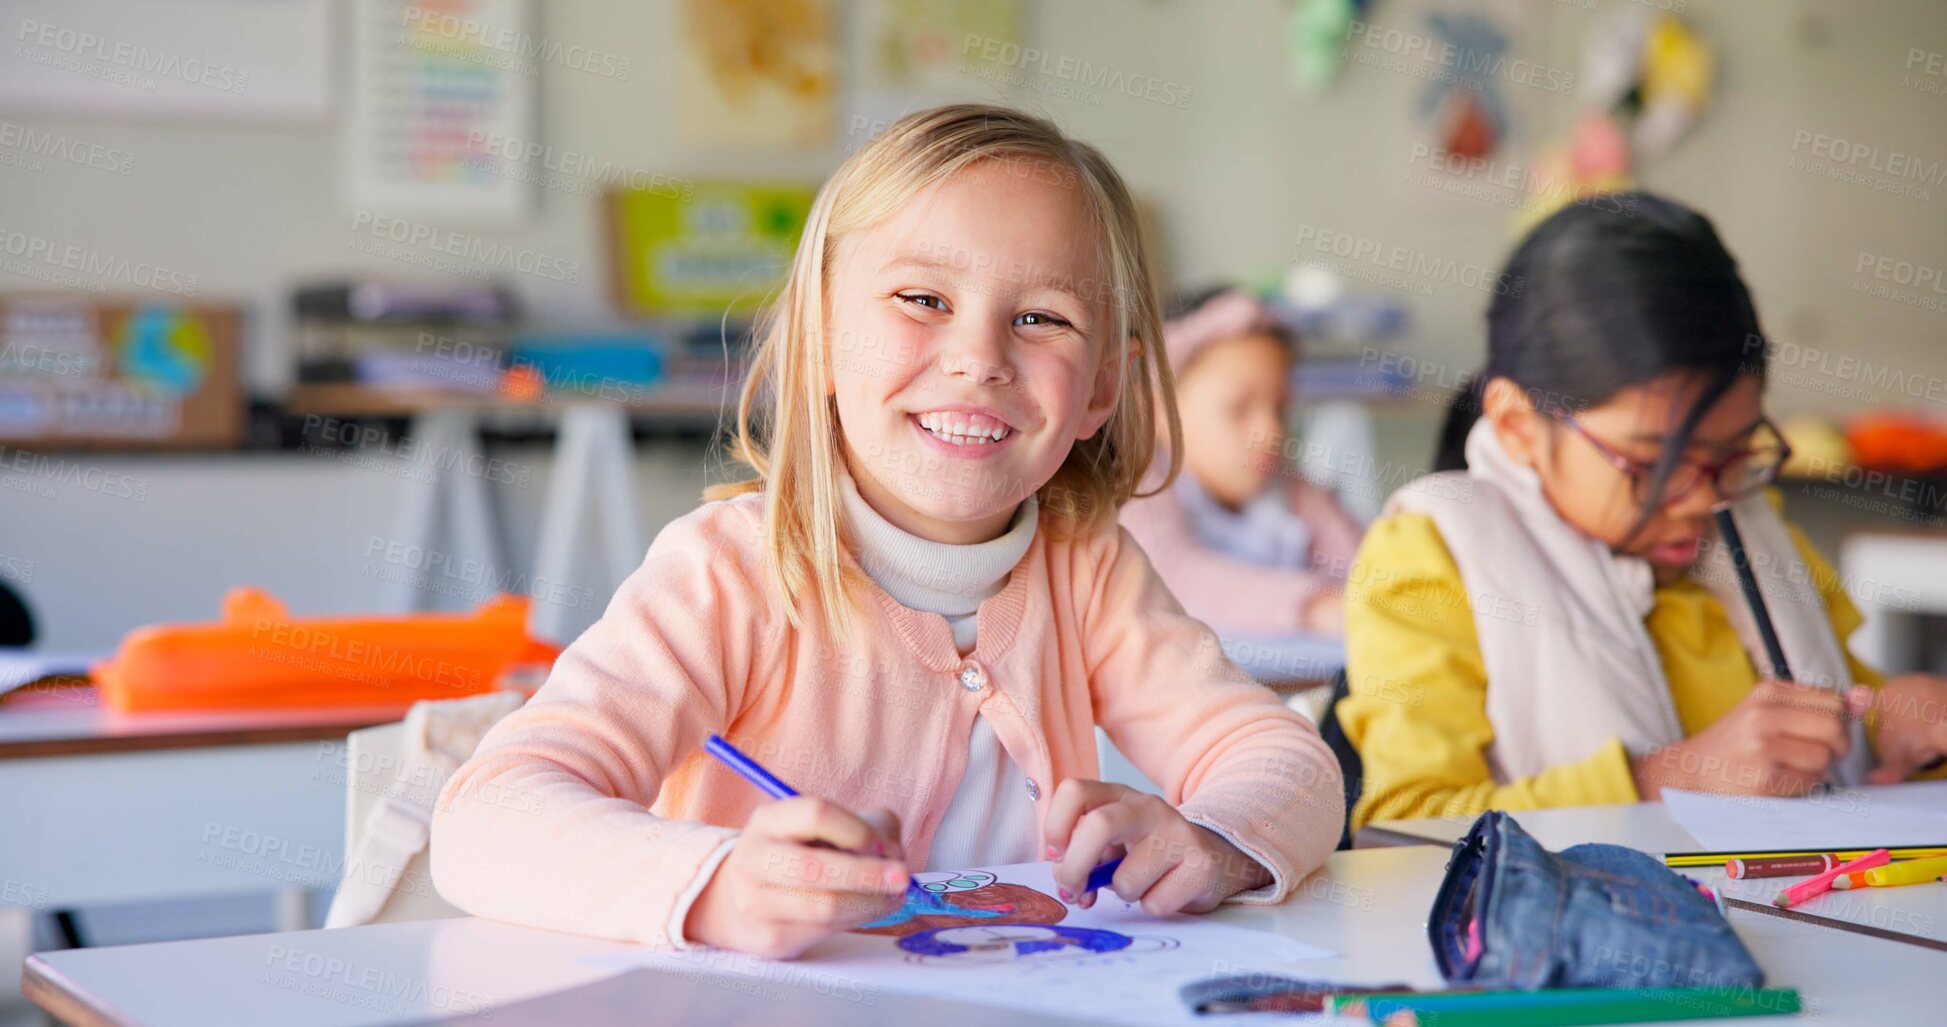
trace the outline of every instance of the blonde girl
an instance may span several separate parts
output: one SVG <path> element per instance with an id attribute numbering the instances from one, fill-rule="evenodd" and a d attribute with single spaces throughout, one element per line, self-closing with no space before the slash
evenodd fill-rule
<path id="1" fill-rule="evenodd" d="M 755 474 L 667 527 L 598 623 L 568 649 L 534 700 L 496 727 L 448 784 L 432 829 L 435 876 L 443 896 L 480 916 L 677 947 L 695 942 L 784 957 L 897 909 L 911 871 L 1051 859 L 1065 899 L 1091 905 L 1082 887 L 1093 866 L 1126 853 L 1112 890 L 1157 914 L 1207 910 L 1226 900 L 1276 902 L 1332 848 L 1344 815 L 1335 763 L 1312 727 L 1228 663 L 1207 628 L 1185 615 L 1114 518 L 1148 464 L 1156 436 L 1178 437 L 1150 279 L 1128 190 L 1101 154 L 1039 119 L 996 106 L 950 106 L 908 116 L 849 158 L 820 192 L 741 399 L 733 454 Z M 700 752 L 709 733 L 723 734 L 806 796 L 774 802 Z M 1152 796 L 1096 780 L 1096 724 L 1164 793 Z"/>

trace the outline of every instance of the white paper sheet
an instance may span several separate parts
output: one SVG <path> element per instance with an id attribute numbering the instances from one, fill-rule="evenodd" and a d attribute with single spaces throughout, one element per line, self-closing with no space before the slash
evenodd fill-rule
<path id="1" fill-rule="evenodd" d="M 1793 849 L 1828 850 L 1947 844 L 1947 782 L 1910 782 L 1905 784 L 1837 790 L 1800 800 L 1716 795 L 1666 789 L 1661 796 L 1670 814 L 1708 851 Z"/>
<path id="2" fill-rule="evenodd" d="M 953 873 L 920 873 L 917 880 L 943 890 L 944 902 L 969 911 L 969 918 L 946 915 L 944 925 L 898 937 L 854 933 L 835 936 L 793 962 L 779 962 L 705 948 L 673 953 L 645 950 L 591 957 L 588 962 L 620 970 L 644 966 L 690 975 L 702 972 L 740 979 L 734 985 L 746 989 L 806 988 L 863 1001 L 880 992 L 917 993 L 1080 1018 L 1144 1024 L 1192 1024 L 1202 1022 L 1180 1000 L 1183 984 L 1214 976 L 1259 971 L 1302 976 L 1301 962 L 1335 954 L 1274 933 L 1226 924 L 1201 916 L 1151 917 L 1105 890 L 1090 911 L 1056 901 L 1050 863 L 1029 863 Z M 1048 924 L 1009 922 L 1030 914 Z"/>

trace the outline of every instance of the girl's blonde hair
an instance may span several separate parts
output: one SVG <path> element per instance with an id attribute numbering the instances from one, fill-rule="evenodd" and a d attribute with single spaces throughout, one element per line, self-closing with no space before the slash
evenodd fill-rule
<path id="1" fill-rule="evenodd" d="M 1181 452 L 1181 437 L 1151 271 L 1142 247 L 1136 206 L 1120 176 L 1096 147 L 1067 138 L 1048 120 L 1000 106 L 966 104 L 938 107 L 904 117 L 848 158 L 818 192 L 781 293 L 761 320 L 749 373 L 741 393 L 730 451 L 755 477 L 706 489 L 705 500 L 762 490 L 769 563 L 791 624 L 801 627 L 796 605 L 808 591 L 815 594 L 826 625 L 842 635 L 855 581 L 840 561 L 840 427 L 830 392 L 826 283 L 837 247 L 846 236 L 872 228 L 921 193 L 980 161 L 1011 160 L 1030 170 L 1054 168 L 1079 190 L 1097 230 L 1099 264 L 1109 270 L 1107 282 L 1064 283 L 1091 302 L 1107 302 L 1110 315 L 1103 338 L 1120 379 L 1116 408 L 1094 437 L 1078 441 L 1060 469 L 1038 490 L 1041 524 L 1061 536 L 1082 533 L 1113 521 L 1120 505 L 1135 495 L 1161 437 L 1166 455 Z M 1171 456 L 1158 490 L 1174 478 L 1179 462 Z M 1138 341 L 1133 363 L 1120 339 Z"/>

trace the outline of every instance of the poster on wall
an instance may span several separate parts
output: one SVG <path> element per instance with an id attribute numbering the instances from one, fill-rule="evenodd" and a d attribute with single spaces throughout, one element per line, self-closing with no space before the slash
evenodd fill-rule
<path id="1" fill-rule="evenodd" d="M 522 143 L 533 138 L 534 95 L 546 42 L 531 34 L 530 0 L 356 0 L 352 5 L 350 106 L 344 132 L 344 194 L 352 212 L 490 229 L 515 227 L 530 214 L 534 203 L 533 174 L 503 154 L 525 152 Z"/>
<path id="2" fill-rule="evenodd" d="M 692 142 L 750 148 L 799 149 L 822 147 L 831 139 L 837 71 L 837 18 L 832 0 L 684 0 L 679 41 L 673 46 L 683 133 Z"/>
<path id="3" fill-rule="evenodd" d="M 214 303 L 133 302 L 51 294 L 8 296 L 0 300 L 0 445 L 51 448 L 218 448 L 236 445 L 242 438 L 244 415 L 239 366 L 242 312 L 234 306 Z"/>
<path id="4" fill-rule="evenodd" d="M 609 193 L 608 218 L 613 274 L 618 305 L 626 311 L 642 316 L 750 316 L 781 283 L 815 197 L 812 187 L 796 184 L 701 181 L 686 189 L 617 190 Z"/>
<path id="5" fill-rule="evenodd" d="M 872 0 L 859 8 L 867 54 L 862 64 L 869 83 L 883 89 L 901 91 L 958 91 L 968 77 L 992 77 L 986 70 L 1004 65 L 998 54 L 1021 41 L 1021 13 L 1019 0 Z"/>
<path id="6" fill-rule="evenodd" d="M 902 115 L 937 104 L 969 100 L 1008 101 L 1022 81 L 1022 12 L 1019 0 L 865 0 L 855 8 L 857 24 L 851 39 L 860 56 L 851 63 L 860 70 L 846 127 L 845 149 L 852 150 Z"/>

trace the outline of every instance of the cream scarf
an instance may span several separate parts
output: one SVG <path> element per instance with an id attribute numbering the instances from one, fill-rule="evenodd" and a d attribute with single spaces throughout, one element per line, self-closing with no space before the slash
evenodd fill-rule
<path id="1" fill-rule="evenodd" d="M 1465 443 L 1469 470 L 1424 476 L 1391 496 L 1385 510 L 1430 515 L 1458 566 L 1472 611 L 1488 681 L 1486 707 L 1495 736 L 1488 757 L 1499 784 L 1585 759 L 1616 736 L 1633 755 L 1684 737 L 1663 668 L 1643 621 L 1653 606 L 1654 578 L 1647 560 L 1617 554 L 1563 522 L 1543 495 L 1536 474 L 1507 456 L 1487 420 L 1476 422 Z M 1845 689 L 1852 684 L 1842 646 L 1831 628 L 1829 615 L 1783 519 L 1762 495 L 1741 500 L 1732 508 L 1795 680 Z M 1770 676 L 1770 664 L 1727 550 L 1713 532 L 1691 574 L 1719 601 L 1760 676 Z M 1849 756 L 1833 767 L 1833 784 L 1857 785 L 1871 764 L 1862 725 L 1855 723 Z"/>

